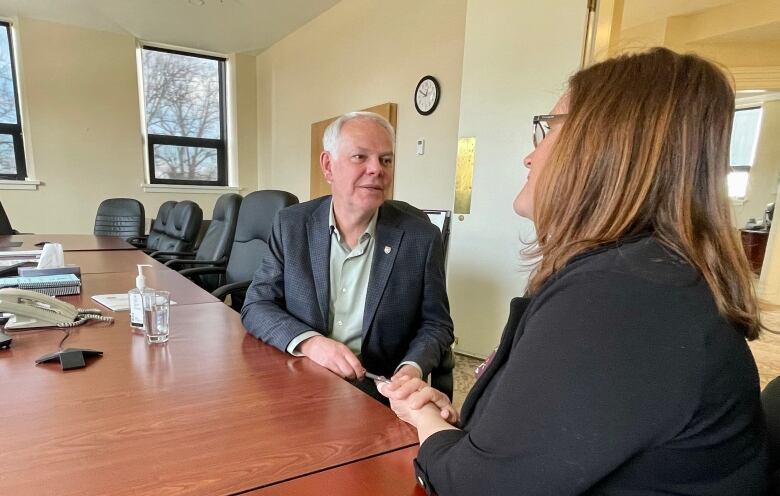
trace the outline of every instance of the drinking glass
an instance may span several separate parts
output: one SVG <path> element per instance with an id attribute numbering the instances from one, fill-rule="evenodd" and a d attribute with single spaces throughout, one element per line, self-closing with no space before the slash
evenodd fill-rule
<path id="1" fill-rule="evenodd" d="M 148 314 L 146 336 L 148 344 L 164 343 L 168 341 L 169 337 L 170 296 L 169 291 L 154 291 L 154 298 L 147 310 Z"/>

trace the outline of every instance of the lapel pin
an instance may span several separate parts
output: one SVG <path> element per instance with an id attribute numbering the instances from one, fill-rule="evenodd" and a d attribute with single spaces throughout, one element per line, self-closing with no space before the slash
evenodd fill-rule
<path id="1" fill-rule="evenodd" d="M 393 249 L 389 246 L 385 246 L 384 249 L 384 253 L 386 254 L 390 254 L 392 250 Z"/>

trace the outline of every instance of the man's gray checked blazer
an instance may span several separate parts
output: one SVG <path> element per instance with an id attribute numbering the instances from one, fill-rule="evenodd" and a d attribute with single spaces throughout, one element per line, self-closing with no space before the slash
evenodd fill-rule
<path id="1" fill-rule="evenodd" d="M 453 342 L 453 328 L 445 286 L 442 240 L 438 229 L 430 223 L 386 203 L 380 207 L 374 245 L 375 249 L 364 311 L 361 360 L 366 370 L 389 377 L 402 361 L 413 361 L 420 365 L 425 377 L 438 365 Z M 241 313 L 244 326 L 251 334 L 283 351 L 294 337 L 309 329 L 328 335 L 330 230 L 329 226 L 330 196 L 288 207 L 280 211 L 275 219 L 270 241 L 270 253 L 256 272 Z"/>

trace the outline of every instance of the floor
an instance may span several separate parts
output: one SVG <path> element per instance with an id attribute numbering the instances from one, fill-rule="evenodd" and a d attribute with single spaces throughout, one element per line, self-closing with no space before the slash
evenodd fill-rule
<path id="1" fill-rule="evenodd" d="M 780 375 L 780 315 L 764 317 L 770 331 L 765 331 L 760 339 L 753 341 L 749 343 L 758 367 L 762 389 L 770 380 Z M 453 402 L 456 408 L 460 409 L 465 398 L 474 383 L 474 369 L 483 361 L 463 355 L 455 354 L 456 364 L 454 371 L 454 395 Z"/>
<path id="2" fill-rule="evenodd" d="M 780 375 L 780 314 L 765 315 L 764 320 L 770 330 L 764 332 L 759 339 L 749 343 L 758 367 L 762 388 L 771 380 Z"/>
<path id="3" fill-rule="evenodd" d="M 459 410 L 462 406 L 464 400 L 475 381 L 474 372 L 477 366 L 483 362 L 481 360 L 455 353 L 455 367 L 453 371 L 454 388 L 453 401 L 454 406 Z"/>

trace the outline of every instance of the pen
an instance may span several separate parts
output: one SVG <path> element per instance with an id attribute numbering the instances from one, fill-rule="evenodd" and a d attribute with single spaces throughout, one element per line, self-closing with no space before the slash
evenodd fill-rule
<path id="1" fill-rule="evenodd" d="M 379 376 L 375 374 L 366 371 L 365 376 L 369 379 L 376 380 L 381 382 L 390 383 L 391 383 L 391 381 L 383 376 Z"/>

